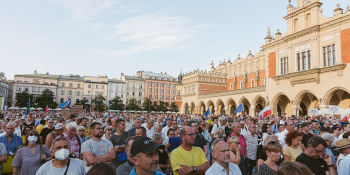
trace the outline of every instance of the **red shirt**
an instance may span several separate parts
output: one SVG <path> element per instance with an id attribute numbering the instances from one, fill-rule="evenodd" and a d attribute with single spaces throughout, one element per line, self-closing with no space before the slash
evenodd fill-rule
<path id="1" fill-rule="evenodd" d="M 246 145 L 246 141 L 244 137 L 245 136 L 239 135 L 239 139 L 241 148 L 240 152 L 241 156 L 245 157 L 247 144 Z M 230 137 L 229 137 L 228 137 L 227 141 L 233 136 L 238 136 L 236 135 L 233 133 L 232 133 Z"/>

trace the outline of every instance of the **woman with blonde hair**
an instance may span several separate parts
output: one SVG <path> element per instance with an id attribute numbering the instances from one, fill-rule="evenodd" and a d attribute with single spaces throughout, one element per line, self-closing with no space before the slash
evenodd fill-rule
<path id="1" fill-rule="evenodd" d="M 259 168 L 262 163 L 267 160 L 267 156 L 265 151 L 263 149 L 264 146 L 266 146 L 269 141 L 278 141 L 278 137 L 274 135 L 269 135 L 271 136 L 267 136 L 264 140 L 264 145 L 260 146 L 258 149 L 257 156 L 257 168 Z"/>

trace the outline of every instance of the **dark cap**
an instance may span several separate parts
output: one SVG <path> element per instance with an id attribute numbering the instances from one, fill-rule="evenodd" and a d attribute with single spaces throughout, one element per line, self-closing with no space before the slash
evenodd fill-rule
<path id="1" fill-rule="evenodd" d="M 154 141 L 149 138 L 144 136 L 141 136 L 136 138 L 131 147 L 130 154 L 131 152 L 131 157 L 133 157 L 139 153 L 141 152 L 146 154 L 155 152 L 161 145 L 160 144 L 156 144 Z"/>

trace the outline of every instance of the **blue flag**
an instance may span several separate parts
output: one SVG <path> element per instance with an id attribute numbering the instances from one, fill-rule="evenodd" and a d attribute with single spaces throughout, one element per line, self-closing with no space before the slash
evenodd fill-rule
<path id="1" fill-rule="evenodd" d="M 204 116 L 209 116 L 210 114 L 210 109 L 208 108 L 209 109 L 205 112 Z"/>
<path id="2" fill-rule="evenodd" d="M 242 102 L 236 109 L 234 113 L 235 114 L 241 112 L 245 111 L 244 110 L 244 107 Z"/>
<path id="3" fill-rule="evenodd" d="M 71 99 L 68 99 L 68 100 L 60 104 L 60 108 L 62 109 L 66 108 L 70 108 L 69 107 L 71 103 Z"/>
<path id="4" fill-rule="evenodd" d="M 28 100 L 27 107 L 26 114 L 27 116 L 30 112 L 30 97 Z"/>

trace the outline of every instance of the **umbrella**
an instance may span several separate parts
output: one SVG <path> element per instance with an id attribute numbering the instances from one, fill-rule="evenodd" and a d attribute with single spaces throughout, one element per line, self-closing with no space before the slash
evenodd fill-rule
<path id="1" fill-rule="evenodd" d="M 59 111 L 62 110 L 61 108 L 57 108 L 53 110 Z"/>
<path id="2" fill-rule="evenodd" d="M 31 107 L 30 110 L 37 110 L 33 107 Z"/>
<path id="3" fill-rule="evenodd" d="M 16 108 L 14 107 L 11 107 L 7 109 L 12 110 Z"/>
<path id="4" fill-rule="evenodd" d="M 23 107 L 19 109 L 23 110 L 26 110 L 28 108 L 25 107 Z"/>
<path id="5" fill-rule="evenodd" d="M 19 107 L 15 106 L 14 109 L 16 110 L 21 109 Z"/>
<path id="6" fill-rule="evenodd" d="M 37 110 L 43 110 L 43 108 L 39 108 L 41 107 L 37 108 Z"/>

